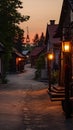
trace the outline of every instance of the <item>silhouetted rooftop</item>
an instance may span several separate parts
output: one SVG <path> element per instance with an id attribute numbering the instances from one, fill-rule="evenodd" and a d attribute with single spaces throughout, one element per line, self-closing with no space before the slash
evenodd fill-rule
<path id="1" fill-rule="evenodd" d="M 58 27 L 58 24 L 52 24 L 54 25 L 49 25 L 47 26 L 49 35 L 50 41 L 52 43 L 59 43 L 60 41 L 60 39 L 58 38 L 54 38 L 54 36 Z"/>
<path id="2" fill-rule="evenodd" d="M 59 25 L 57 31 L 55 35 L 55 37 L 61 37 L 62 36 L 62 32 L 63 24 L 65 21 L 67 13 L 68 15 L 68 10 L 70 10 L 70 8 L 73 12 L 73 0 L 63 0 L 63 2 L 61 12 L 59 23 Z"/>
<path id="3" fill-rule="evenodd" d="M 24 57 L 17 49 L 13 48 L 13 54 L 14 52 L 17 56 L 21 57 L 25 58 Z"/>
<path id="4" fill-rule="evenodd" d="M 43 46 L 34 48 L 34 49 L 30 54 L 30 56 L 37 56 L 43 51 L 46 49 L 46 45 Z"/>

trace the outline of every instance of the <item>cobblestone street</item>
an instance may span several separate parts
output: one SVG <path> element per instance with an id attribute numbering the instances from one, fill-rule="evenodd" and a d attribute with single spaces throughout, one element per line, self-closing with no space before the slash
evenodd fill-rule
<path id="1" fill-rule="evenodd" d="M 44 90 L 33 91 L 29 91 L 27 94 L 26 102 L 24 102 L 24 123 L 26 127 L 27 128 L 31 130 L 46 130 L 50 129 L 55 130 L 60 128 L 57 128 L 61 126 L 58 125 L 59 121 L 62 123 L 62 119 L 63 117 L 59 114 L 61 113 L 62 115 L 62 112 L 61 107 L 59 102 L 53 102 L 53 103 L 51 102 L 47 93 L 47 89 L 42 89 Z M 58 117 L 61 116 L 61 119 Z"/>
<path id="2" fill-rule="evenodd" d="M 2 85 L 0 88 L 0 130 L 59 130 L 73 130 L 73 118 L 69 119 L 65 119 L 65 117 L 61 107 L 61 102 L 58 101 L 54 102 L 51 101 L 48 94 L 48 83 L 38 82 L 33 79 L 34 77 L 34 75 L 35 69 L 30 68 L 30 65 L 27 65 L 25 69 L 25 72 L 21 74 L 14 74 L 8 75 L 8 77 L 9 81 L 7 85 Z"/>

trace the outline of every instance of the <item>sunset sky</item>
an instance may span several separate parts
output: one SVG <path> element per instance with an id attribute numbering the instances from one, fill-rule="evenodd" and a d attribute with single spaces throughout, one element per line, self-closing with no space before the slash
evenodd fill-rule
<path id="1" fill-rule="evenodd" d="M 47 23 L 49 23 L 49 20 L 53 20 L 52 19 L 56 20 L 56 23 L 60 22 L 59 21 L 61 11 L 62 5 L 63 0 L 20 0 L 23 2 L 22 6 L 23 4 L 23 9 L 21 9 L 21 14 L 25 15 L 29 15 L 30 16 L 30 20 L 27 22 L 23 22 L 25 23 L 21 24 L 21 26 L 25 31 L 25 38 L 27 34 L 27 25 L 29 29 L 29 34 L 32 42 L 32 38 L 33 39 L 35 34 L 38 33 L 39 35 L 40 36 L 42 32 L 44 32 L 44 36 L 45 35 Z"/>

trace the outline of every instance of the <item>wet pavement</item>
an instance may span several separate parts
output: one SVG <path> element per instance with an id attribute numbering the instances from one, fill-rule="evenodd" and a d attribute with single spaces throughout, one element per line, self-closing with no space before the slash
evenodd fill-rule
<path id="1" fill-rule="evenodd" d="M 73 130 L 73 118 L 67 119 L 66 119 L 64 114 L 62 110 L 61 103 L 60 101 L 52 102 L 49 97 L 48 92 L 48 84 L 46 83 L 39 82 L 34 80 L 34 75 L 35 69 L 30 68 L 30 65 L 27 65 L 25 69 L 24 73 L 18 74 L 14 74 L 8 75 L 8 77 L 9 81 L 7 85 L 0 85 L 0 130 L 58 130 L 56 129 L 63 130 Z"/>

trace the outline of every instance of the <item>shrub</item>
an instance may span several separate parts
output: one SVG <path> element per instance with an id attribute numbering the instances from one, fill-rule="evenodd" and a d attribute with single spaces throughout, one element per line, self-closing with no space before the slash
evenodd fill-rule
<path id="1" fill-rule="evenodd" d="M 54 69 L 51 74 L 51 83 L 53 84 L 58 83 L 59 74 L 58 70 L 55 71 Z"/>
<path id="2" fill-rule="evenodd" d="M 44 69 L 45 67 L 45 55 L 43 54 L 39 56 L 36 62 L 35 69 L 36 67 L 35 77 L 36 79 L 40 78 L 41 74 L 41 69 Z"/>

